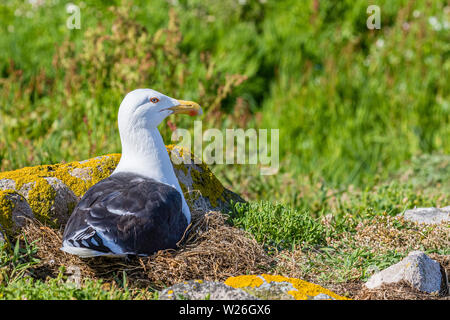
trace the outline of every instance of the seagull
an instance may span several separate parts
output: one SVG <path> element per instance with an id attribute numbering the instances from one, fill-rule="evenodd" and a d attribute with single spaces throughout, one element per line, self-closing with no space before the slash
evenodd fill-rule
<path id="1" fill-rule="evenodd" d="M 118 115 L 118 125 L 122 148 L 122 156 L 116 168 L 110 176 L 98 182 L 86 192 L 72 213 L 65 228 L 61 250 L 81 257 L 110 256 L 114 257 L 147 256 L 159 250 L 174 248 L 183 235 L 191 220 L 191 214 L 176 176 L 166 148 L 157 126 L 167 117 L 172 114 L 187 114 L 193 116 L 202 114 L 202 108 L 195 102 L 174 99 L 151 89 L 137 89 L 127 94 L 120 105 Z"/>

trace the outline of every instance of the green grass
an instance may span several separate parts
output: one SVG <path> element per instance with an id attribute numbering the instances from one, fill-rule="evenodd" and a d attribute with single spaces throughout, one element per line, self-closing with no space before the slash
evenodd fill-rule
<path id="1" fill-rule="evenodd" d="M 10 247 L 8 242 L 0 243 L 0 284 L 11 283 L 21 278 L 35 265 L 40 261 L 33 256 L 37 253 L 37 248 L 34 243 L 29 244 L 25 239 L 25 244 L 23 247 L 18 239 L 13 247 Z"/>
<path id="2" fill-rule="evenodd" d="M 240 203 L 234 204 L 233 210 L 229 213 L 230 217 L 230 222 L 236 227 L 241 228 L 251 233 L 257 241 L 269 246 L 274 246 L 280 248 L 290 248 L 299 244 L 319 244 L 323 242 L 326 235 L 324 227 L 317 221 L 306 211 L 298 210 L 279 204 L 275 204 L 265 201 L 260 202 Z"/>
<path id="3" fill-rule="evenodd" d="M 134 299 L 138 300 L 147 299 L 155 299 L 154 293 L 141 288 L 141 290 L 124 288 L 105 283 L 101 280 L 96 280 L 84 279 L 80 285 L 67 281 L 61 273 L 58 277 L 46 279 L 45 281 L 40 280 L 36 280 L 31 277 L 27 277 L 19 279 L 10 283 L 6 286 L 0 286 L 0 299 L 13 300 L 70 300 L 129 300 Z"/>
<path id="4" fill-rule="evenodd" d="M 130 288 L 128 286 L 126 275 L 124 272 L 121 278 L 112 283 L 106 283 L 101 280 L 83 279 L 79 279 L 79 283 L 69 279 L 63 267 L 55 278 L 40 279 L 36 277 L 35 269 L 39 264 L 40 260 L 35 257 L 38 248 L 35 243 L 28 243 L 25 237 L 23 241 L 17 241 L 12 249 L 7 243 L 0 244 L 0 300 L 11 300 L 15 299 L 26 300 L 116 300 L 143 299 L 154 299 L 158 296 L 155 295 L 153 290 Z"/>

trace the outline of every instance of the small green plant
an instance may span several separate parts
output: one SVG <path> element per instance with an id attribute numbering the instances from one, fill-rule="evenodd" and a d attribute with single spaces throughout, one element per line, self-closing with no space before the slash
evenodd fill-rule
<path id="1" fill-rule="evenodd" d="M 283 248 L 289 248 L 297 244 L 308 244 L 313 245 L 323 243 L 325 235 L 325 228 L 305 210 L 299 210 L 277 203 L 276 204 L 265 201 L 241 203 L 235 203 L 232 210 L 229 214 L 229 221 L 236 227 L 244 229 L 254 235 L 256 240 L 268 246 L 273 246 Z"/>
<path id="2" fill-rule="evenodd" d="M 0 284 L 7 284 L 21 278 L 27 274 L 32 274 L 32 267 L 39 263 L 41 261 L 34 257 L 38 249 L 34 242 L 28 244 L 27 238 L 23 235 L 23 244 L 18 238 L 13 249 L 6 242 L 1 244 L 0 245 Z"/>

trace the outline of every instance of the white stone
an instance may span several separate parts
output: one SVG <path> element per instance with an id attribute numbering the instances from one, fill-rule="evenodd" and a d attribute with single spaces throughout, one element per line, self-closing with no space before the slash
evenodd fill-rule
<path id="1" fill-rule="evenodd" d="M 257 298 L 242 290 L 231 287 L 220 282 L 192 280 L 185 282 L 176 284 L 161 291 L 159 295 L 159 300 L 178 300 L 182 299 L 193 300 L 206 300 L 204 299 L 213 300 L 258 300 Z"/>
<path id="2" fill-rule="evenodd" d="M 409 221 L 426 224 L 439 224 L 445 222 L 450 222 L 450 205 L 441 209 L 433 207 L 425 208 L 415 208 L 410 210 L 406 210 L 403 215 L 404 219 Z"/>
<path id="3" fill-rule="evenodd" d="M 438 293 L 446 288 L 441 288 L 442 276 L 439 263 L 429 257 L 424 253 L 420 251 L 413 251 L 404 259 L 398 263 L 387 268 L 375 274 L 366 282 L 365 286 L 370 289 L 374 289 L 379 287 L 384 284 L 394 284 L 404 280 L 414 288 L 427 293 Z"/>

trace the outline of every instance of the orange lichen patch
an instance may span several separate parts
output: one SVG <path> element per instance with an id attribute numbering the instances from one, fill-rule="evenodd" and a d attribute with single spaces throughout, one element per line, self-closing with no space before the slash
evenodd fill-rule
<path id="1" fill-rule="evenodd" d="M 243 275 L 241 276 L 231 277 L 227 279 L 224 283 L 229 286 L 236 288 L 248 287 L 252 287 L 252 288 L 261 286 L 264 282 L 264 281 L 261 277 L 254 275 Z"/>
<path id="2" fill-rule="evenodd" d="M 320 286 L 300 279 L 294 278 L 289 278 L 281 276 L 264 274 L 263 276 L 268 283 L 273 281 L 278 282 L 288 282 L 292 284 L 296 290 L 288 291 L 288 293 L 292 295 L 296 300 L 304 300 L 322 293 L 327 295 L 338 300 L 348 300 L 348 298 L 340 296 L 331 291 Z"/>
<path id="3" fill-rule="evenodd" d="M 320 286 L 297 278 L 290 278 L 278 275 L 261 274 L 261 276 L 255 275 L 243 275 L 235 277 L 231 277 L 226 280 L 224 284 L 237 288 L 244 288 L 246 287 L 257 288 L 261 286 L 265 283 L 280 282 L 291 284 L 295 290 L 290 290 L 286 292 L 297 300 L 308 300 L 320 294 L 325 294 L 337 300 L 348 300 L 348 298 L 340 296 L 331 291 Z"/>

